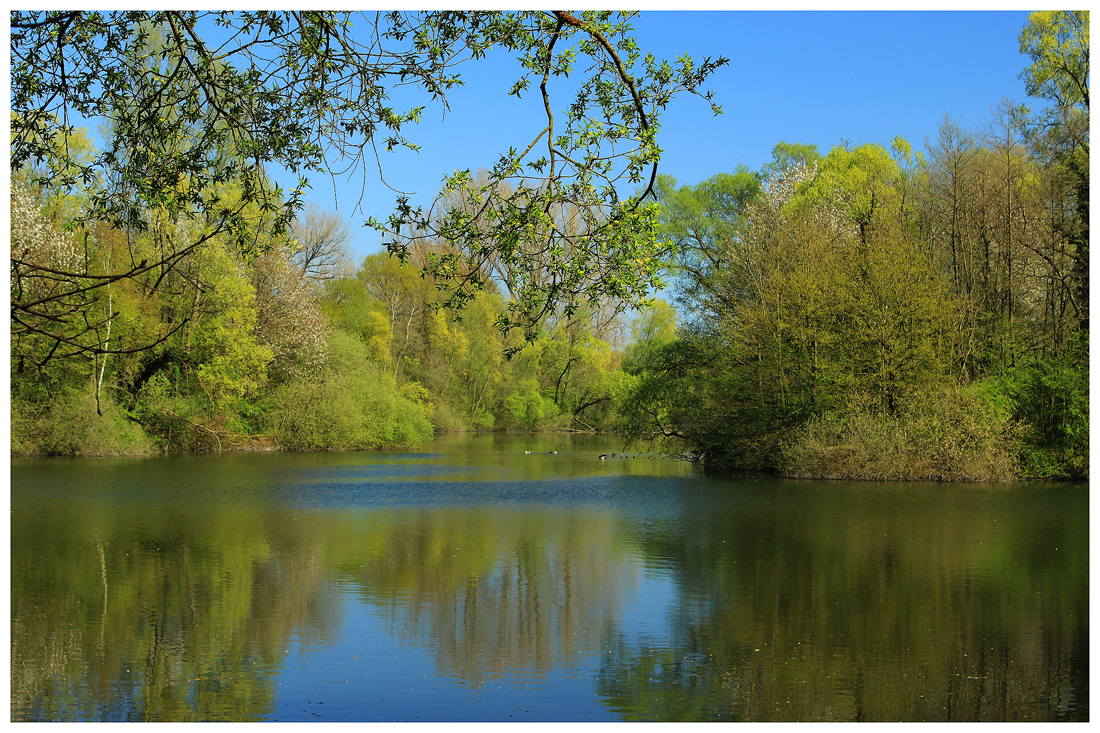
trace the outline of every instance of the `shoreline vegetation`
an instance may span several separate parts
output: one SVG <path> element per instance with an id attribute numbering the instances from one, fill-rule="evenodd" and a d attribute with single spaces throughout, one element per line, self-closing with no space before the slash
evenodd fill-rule
<path id="1" fill-rule="evenodd" d="M 834 433 L 835 443 L 821 442 L 822 426 L 815 425 L 805 430 L 801 440 L 793 441 L 782 467 L 769 472 L 786 478 L 819 480 L 908 482 L 1011 483 L 1022 479 L 1011 456 L 1002 451 L 979 455 L 966 452 L 953 456 L 921 454 L 919 446 L 904 443 L 906 436 L 893 425 L 871 435 L 841 430 Z M 75 441 L 64 445 L 54 444 L 45 452 L 37 452 L 13 440 L 12 458 L 82 458 L 149 457 L 174 453 L 265 453 L 310 451 L 323 452 L 380 452 L 420 448 L 423 444 L 400 444 L 365 447 L 323 447 L 293 448 L 277 444 L 269 435 L 245 436 L 219 436 L 210 444 L 185 451 L 168 451 L 149 436 L 136 435 L 132 430 L 124 429 L 113 442 L 97 430 L 85 434 L 86 448 Z M 507 434 L 600 434 L 585 430 L 574 429 L 553 431 L 511 431 Z M 644 454 L 698 462 L 705 465 L 698 457 L 681 454 Z M 478 430 L 455 430 L 439 434 L 489 434 Z M 825 420 L 825 433 L 837 421 Z M 737 469 L 715 469 L 720 473 L 737 473 Z"/>
<path id="2" fill-rule="evenodd" d="M 610 433 L 647 452 L 693 460 L 715 471 L 762 471 L 793 478 L 887 481 L 1005 482 L 1025 478 L 1087 478 L 1087 462 L 1084 477 L 1040 474 L 1027 461 L 1027 426 L 1011 419 L 973 388 L 947 387 L 907 401 L 905 409 L 891 415 L 879 410 L 871 395 L 854 395 L 844 408 L 819 414 L 772 439 L 773 464 L 740 465 L 705 455 L 680 436 L 632 437 L 620 428 L 631 423 L 609 414 L 596 430 L 587 425 L 547 424 L 514 425 L 504 430 L 456 424 L 454 409 L 424 400 L 424 390 L 401 390 L 376 362 L 364 358 L 362 342 L 344 335 L 333 335 L 325 367 L 310 378 L 281 384 L 252 409 L 254 431 L 249 433 L 239 414 L 201 413 L 189 399 L 161 394 L 157 400 L 142 400 L 130 411 L 101 395 L 97 406 L 94 388 L 71 389 L 36 412 L 21 412 L 18 401 L 11 404 L 11 457 L 95 457 L 140 456 L 193 452 L 373 451 L 416 448 L 445 433 L 581 434 Z M 441 413 L 453 421 L 447 429 L 433 426 Z M 408 391 L 420 397 L 421 401 L 405 396 Z"/>
<path id="3" fill-rule="evenodd" d="M 878 422 L 864 404 L 843 413 L 827 415 L 800 428 L 783 445 L 781 466 L 769 472 L 792 479 L 945 482 L 1013 482 L 1021 478 L 1016 460 L 1006 448 L 1006 426 L 994 420 L 985 425 L 963 425 L 966 414 L 949 416 L 955 420 L 936 424 L 956 426 L 952 436 L 931 436 L 928 418 Z M 192 440 L 187 450 L 175 449 L 121 417 L 113 404 L 93 420 L 78 402 L 72 405 L 63 432 L 52 428 L 62 424 L 48 418 L 35 439 L 30 436 L 27 425 L 22 425 L 19 436 L 13 428 L 11 456 L 25 458 L 65 457 L 69 458 L 136 457 L 183 453 L 248 453 L 309 451 L 370 452 L 420 448 L 432 437 L 402 443 L 334 446 L 320 445 L 298 439 L 297 446 L 278 443 L 271 434 L 233 435 L 191 423 L 192 428 L 208 440 Z M 508 434 L 598 434 L 590 429 L 514 430 Z M 659 454 L 668 457 L 706 463 L 701 457 L 688 454 Z M 488 434 L 478 430 L 451 430 L 438 433 Z"/>
<path id="4" fill-rule="evenodd" d="M 690 456 L 712 471 L 762 471 L 798 477 L 956 481 L 1089 478 L 1089 142 L 1087 12 L 1034 12 L 1020 34 L 1022 77 L 1036 109 L 1006 100 L 980 130 L 964 129 L 946 117 L 921 151 L 899 136 L 887 144 L 842 142 L 830 150 L 781 140 L 758 171 L 742 166 L 689 186 L 658 173 L 649 144 L 631 162 L 651 183 L 624 207 L 625 192 L 592 184 L 596 162 L 531 187 L 522 161 L 448 177 L 429 214 L 407 205 L 390 222 L 388 250 L 354 260 L 351 222 L 285 194 L 263 172 L 271 147 L 302 165 L 321 150 L 304 127 L 290 141 L 279 121 L 317 96 L 262 95 L 271 129 L 224 131 L 242 120 L 200 100 L 235 83 L 247 94 L 254 69 L 189 63 L 208 51 L 197 34 L 170 33 L 180 15 L 166 11 L 132 27 L 135 15 L 38 12 L 13 15 L 13 155 L 11 203 L 11 456 L 138 455 L 277 445 L 282 450 L 374 450 L 422 445 L 441 432 L 610 431 L 653 454 Z M 485 14 L 486 44 L 521 28 L 531 60 L 549 53 L 560 33 L 590 32 L 611 18 L 589 12 L 579 25 L 536 15 Z M 593 133 L 647 139 L 651 129 L 610 132 L 599 121 L 610 115 L 638 123 L 635 104 L 574 113 L 595 123 L 556 137 L 553 149 L 598 150 Z M 215 14 L 250 50 L 256 32 L 292 57 L 318 51 L 305 29 L 265 37 L 279 19 L 254 27 L 249 15 Z M 79 102 L 99 110 L 111 149 L 99 150 L 86 130 L 60 125 L 56 116 Z M 641 108 L 644 101 L 620 65 L 604 63 L 597 88 L 618 89 Z M 87 81 L 97 69 L 123 69 L 104 98 L 87 99 L 99 86 L 70 83 L 78 56 Z M 457 34 L 455 15 L 394 15 L 373 22 L 437 24 Z M 694 95 L 718 61 L 682 81 Z M 85 53 L 60 53 L 59 28 Z M 315 111 L 321 119 L 352 112 L 339 105 Z M 336 29 L 321 13 L 317 32 Z"/>

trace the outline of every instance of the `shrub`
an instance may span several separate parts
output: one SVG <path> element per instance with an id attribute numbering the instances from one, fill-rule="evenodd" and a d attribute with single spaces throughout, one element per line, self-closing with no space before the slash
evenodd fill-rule
<path id="1" fill-rule="evenodd" d="M 16 401 L 12 400 L 10 404 L 10 454 L 15 457 L 33 454 L 34 447 L 30 434 L 34 422 L 26 416 Z"/>
<path id="2" fill-rule="evenodd" d="M 992 406 L 971 392 L 952 385 L 937 391 L 912 397 L 896 416 L 890 416 L 873 407 L 876 403 L 868 396 L 856 396 L 845 408 L 813 418 L 792 433 L 781 449 L 781 468 L 785 474 L 796 477 L 907 480 L 986 481 L 1014 479 L 1019 472 L 1014 455 L 1017 428 Z"/>
<path id="3" fill-rule="evenodd" d="M 499 425 L 508 428 L 520 430 L 528 430 L 547 429 L 556 426 L 562 422 L 560 410 L 554 402 L 541 394 L 536 380 L 529 378 L 518 382 L 514 391 L 507 395 L 501 404 Z"/>
<path id="4" fill-rule="evenodd" d="M 889 479 L 906 477 L 907 465 L 912 463 L 905 436 L 898 421 L 877 414 L 870 406 L 878 401 L 862 394 L 851 401 L 846 408 L 813 418 L 797 429 L 780 445 L 780 468 L 786 475 L 803 478 L 824 478 Z"/>
<path id="5" fill-rule="evenodd" d="M 423 406 L 401 394 L 393 378 L 371 361 L 366 347 L 354 336 L 337 330 L 330 338 L 325 366 L 316 375 L 299 377 L 277 388 L 272 396 L 267 420 L 273 437 L 285 448 L 293 450 L 357 450 L 415 446 L 431 440 L 434 433 Z"/>
<path id="6" fill-rule="evenodd" d="M 932 477 L 942 480 L 1008 480 L 1018 476 L 1018 467 L 1014 457 L 1018 443 L 1018 428 L 992 405 L 982 399 L 972 390 L 951 386 L 938 391 L 922 395 L 910 402 L 902 416 L 911 442 L 917 452 L 930 465 Z"/>
<path id="7" fill-rule="evenodd" d="M 127 414 L 104 395 L 99 399 L 102 415 L 98 414 L 94 389 L 69 389 L 54 399 L 43 413 L 35 419 L 13 413 L 12 453 L 17 455 L 84 456 L 92 457 L 107 456 L 142 455 L 155 452 L 155 445 L 140 427 L 128 419 Z"/>
<path id="8" fill-rule="evenodd" d="M 467 423 L 463 416 L 455 412 L 445 400 L 441 399 L 434 404 L 432 420 L 436 430 L 442 432 L 460 432 L 467 430 Z M 475 429 L 484 428 L 483 421 L 477 422 L 476 418 L 471 420 Z M 488 428 L 492 428 L 491 416 Z"/>
<path id="9" fill-rule="evenodd" d="M 1043 360 L 1020 364 L 976 384 L 983 397 L 995 403 L 1005 412 L 1014 416 L 1020 424 L 1019 459 L 1022 474 L 1030 478 L 1065 478 L 1080 479 L 1088 477 L 1089 450 L 1089 375 L 1087 352 L 1072 351 Z"/>
<path id="10" fill-rule="evenodd" d="M 221 450 L 226 447 L 228 436 L 219 433 L 224 433 L 222 415 L 211 418 L 207 401 L 200 395 L 178 394 L 165 373 L 157 373 L 145 382 L 134 401 L 134 414 L 148 433 L 153 434 L 166 450 L 179 451 L 202 451 Z"/>

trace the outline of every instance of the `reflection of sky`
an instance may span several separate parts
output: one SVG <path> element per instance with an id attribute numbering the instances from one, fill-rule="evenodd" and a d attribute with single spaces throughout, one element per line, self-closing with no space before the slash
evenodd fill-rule
<path id="1" fill-rule="evenodd" d="M 335 595 L 343 625 L 322 643 L 304 641 L 296 636 L 287 641 L 283 668 L 276 681 L 276 706 L 270 719 L 282 721 L 475 721 L 610 721 L 619 719 L 596 695 L 596 681 L 607 643 L 619 638 L 669 639 L 669 613 L 677 592 L 671 574 L 662 569 L 645 568 L 638 554 L 613 552 L 611 575 L 623 579 L 616 610 L 598 626 L 591 625 L 572 632 L 592 635 L 569 660 L 559 659 L 549 666 L 509 655 L 502 674 L 491 675 L 478 684 L 454 673 L 440 656 L 445 653 L 432 623 L 418 624 L 419 615 L 431 616 L 435 609 L 414 604 L 414 622 L 395 618 L 411 612 L 403 602 L 399 609 L 368 601 L 356 580 L 330 578 L 321 593 Z"/>
<path id="2" fill-rule="evenodd" d="M 612 540 L 625 516 L 666 516 L 677 504 L 669 500 L 685 487 L 667 479 L 620 475 L 625 463 L 597 462 L 593 466 L 610 474 L 569 479 L 535 469 L 525 481 L 529 456 L 511 451 L 498 464 L 484 453 L 470 457 L 474 466 L 410 455 L 390 461 L 379 455 L 371 464 L 303 467 L 285 477 L 296 489 L 289 503 L 338 512 L 358 527 L 371 527 L 379 510 L 398 525 L 408 521 L 420 536 L 420 514 L 406 516 L 402 508 L 453 507 L 458 513 L 446 521 L 462 523 L 471 516 L 505 531 L 487 551 L 489 565 L 476 569 L 478 592 L 432 585 L 439 580 L 428 571 L 408 586 L 376 568 L 351 575 L 330 575 L 320 592 L 333 597 L 342 624 L 325 643 L 305 645 L 294 639 L 287 644 L 283 669 L 277 680 L 274 720 L 425 721 L 603 721 L 619 719 L 597 696 L 597 678 L 608 643 L 624 634 L 667 637 L 667 617 L 675 589 L 664 570 L 645 569 L 642 557 Z M 526 535 L 514 524 L 530 522 L 544 534 L 526 548 L 535 550 L 539 575 L 529 575 L 515 542 Z M 473 601 L 485 621 L 500 615 L 488 628 L 467 618 Z M 464 542 L 462 529 L 453 534 L 437 529 L 448 541 Z M 599 526 L 612 533 L 601 540 Z"/>
<path id="3" fill-rule="evenodd" d="M 476 504 L 527 504 L 567 505 L 586 504 L 605 505 L 617 503 L 625 488 L 622 481 L 614 478 L 594 478 L 570 481 L 508 481 L 446 480 L 442 477 L 433 482 L 418 478 L 414 480 L 402 480 L 396 476 L 383 480 L 331 482 L 300 487 L 296 501 L 307 506 L 345 508 L 360 506 L 388 506 Z"/>
<path id="4" fill-rule="evenodd" d="M 329 644 L 305 646 L 294 638 L 287 642 L 283 669 L 276 680 L 277 701 L 271 719 L 282 721 L 307 721 L 311 720 L 379 722 L 500 721 L 610 721 L 618 718 L 596 701 L 594 676 L 600 661 L 597 654 L 583 654 L 573 666 L 536 671 L 513 668 L 504 679 L 491 679 L 475 688 L 457 678 L 439 675 L 429 640 L 393 636 L 387 613 L 356 598 L 350 586 L 331 590 L 342 597 L 344 625 Z"/>
<path id="5" fill-rule="evenodd" d="M 440 460 L 438 456 L 412 454 L 374 459 L 360 464 L 293 467 L 279 475 L 277 486 L 294 487 L 281 499 L 289 504 L 314 508 L 348 508 L 353 507 L 490 504 L 525 504 L 613 506 L 634 512 L 644 505 L 666 506 L 670 498 L 684 491 L 683 481 L 650 475 L 623 475 L 632 461 L 606 461 L 573 454 L 552 455 L 499 454 L 483 453 L 469 456 L 464 464 L 451 457 Z M 655 459 L 631 459 L 636 464 L 672 464 L 675 469 L 678 462 Z"/>
<path id="6" fill-rule="evenodd" d="M 617 631 L 627 638 L 658 636 L 663 637 L 667 635 L 670 611 L 677 596 L 677 588 L 673 576 L 666 571 L 647 568 L 640 575 L 640 583 L 634 593 L 630 594 L 624 601 Z"/>

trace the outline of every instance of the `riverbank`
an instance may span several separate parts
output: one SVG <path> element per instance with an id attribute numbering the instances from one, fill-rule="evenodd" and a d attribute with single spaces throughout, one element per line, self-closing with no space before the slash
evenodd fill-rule
<path id="1" fill-rule="evenodd" d="M 856 405 L 842 413 L 823 416 L 792 432 L 782 448 L 782 460 L 773 473 L 788 478 L 826 480 L 966 482 L 1010 482 L 1043 476 L 1030 476 L 1013 453 L 1012 435 L 1005 432 L 1003 422 L 988 419 L 965 421 L 958 415 L 933 415 L 935 419 L 913 418 L 885 421 Z M 353 440 L 332 430 L 336 442 L 322 440 L 321 431 L 310 441 L 282 442 L 275 435 L 233 432 L 218 424 L 204 424 L 179 417 L 163 437 L 151 434 L 116 407 L 104 401 L 100 415 L 93 403 L 72 405 L 69 409 L 54 410 L 48 419 L 32 419 L 12 411 L 11 458 L 74 457 L 82 458 L 151 456 L 164 454 L 383 451 L 418 449 L 435 437 L 453 431 L 402 433 L 399 440 L 387 440 L 380 433 L 369 440 Z M 549 431 L 566 435 L 574 431 Z M 476 433 L 499 431 L 458 431 Z M 722 470 L 737 468 L 723 465 Z"/>

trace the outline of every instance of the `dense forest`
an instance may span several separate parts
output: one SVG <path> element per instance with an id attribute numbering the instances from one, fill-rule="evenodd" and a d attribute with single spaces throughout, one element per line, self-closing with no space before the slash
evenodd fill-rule
<path id="1" fill-rule="evenodd" d="M 400 258 L 384 252 L 353 260 L 351 225 L 338 214 L 309 206 L 286 225 L 253 196 L 256 172 L 206 182 L 203 196 L 233 212 L 231 225 L 181 214 L 178 192 L 144 197 L 142 214 L 94 221 L 76 216 L 100 196 L 95 184 L 65 168 L 97 154 L 88 133 L 75 128 L 49 141 L 59 154 L 12 163 L 11 455 L 110 455 L 273 446 L 291 450 L 347 450 L 422 445 L 438 430 L 612 430 L 643 449 L 693 456 L 714 469 L 760 469 L 800 476 L 937 479 L 1079 478 L 1088 476 L 1088 13 L 1034 13 L 1019 37 L 1029 95 L 1042 104 L 1038 112 L 1006 102 L 981 130 L 963 129 L 947 118 L 920 151 L 908 141 L 838 145 L 829 151 L 779 140 L 766 166 L 718 174 L 692 187 L 659 175 L 651 188 L 659 205 L 652 228 L 671 289 L 638 311 L 612 286 L 541 307 L 520 326 L 514 313 L 532 287 L 489 258 L 474 268 L 459 258 L 445 222 L 463 220 L 467 204 L 445 191 Z M 462 183 L 511 201 L 518 194 L 485 172 Z M 456 299 L 446 265 L 477 286 Z M 584 212 L 564 205 L 556 214 L 562 230 Z M 189 122 L 164 109 L 158 124 L 185 130 Z M 231 161 L 238 152 L 223 143 L 220 158 Z M 49 178 L 67 180 L 63 188 L 41 186 Z"/>

